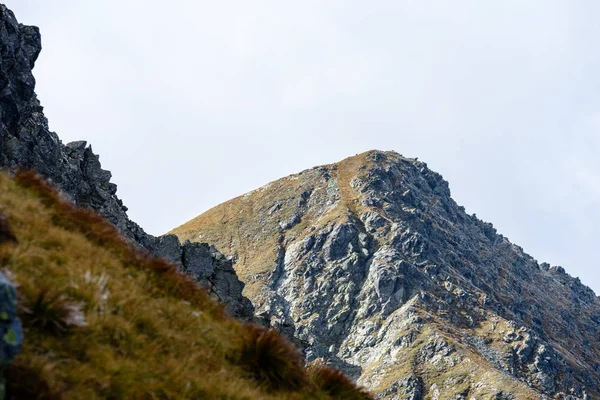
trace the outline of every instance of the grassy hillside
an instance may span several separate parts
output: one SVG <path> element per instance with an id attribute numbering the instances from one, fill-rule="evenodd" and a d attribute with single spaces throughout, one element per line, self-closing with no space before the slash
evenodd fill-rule
<path id="1" fill-rule="evenodd" d="M 0 177 L 0 209 L 17 241 L 7 240 L 0 244 L 0 267 L 18 287 L 25 340 L 23 351 L 4 372 L 7 383 L 8 398 L 89 399 L 369 399 L 368 395 L 355 387 L 342 375 L 319 364 L 306 369 L 297 351 L 274 332 L 242 324 L 227 317 L 221 308 L 189 279 L 178 274 L 172 265 L 139 252 L 126 243 L 111 225 L 95 214 L 77 209 L 64 201 L 45 183 L 32 174 L 22 173 L 13 179 L 2 173 Z"/>

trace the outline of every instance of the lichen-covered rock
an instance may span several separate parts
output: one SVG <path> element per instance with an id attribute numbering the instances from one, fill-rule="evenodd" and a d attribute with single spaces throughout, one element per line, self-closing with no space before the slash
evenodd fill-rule
<path id="1" fill-rule="evenodd" d="M 378 399 L 385 398 L 390 398 L 393 400 L 423 400 L 423 382 L 418 376 L 411 375 L 393 383 L 386 391 L 379 393 L 377 397 Z"/>
<path id="2" fill-rule="evenodd" d="M 393 152 L 370 151 L 335 164 L 314 168 L 275 182 L 218 206 L 173 231 L 184 241 L 201 237 L 234 256 L 234 265 L 261 317 L 302 344 L 309 360 L 321 358 L 345 371 L 384 398 L 470 399 L 474 398 L 531 399 L 600 398 L 600 299 L 578 280 L 569 276 L 563 268 L 541 264 L 496 232 L 492 225 L 465 213 L 451 198 L 448 184 L 424 163 Z"/>
<path id="3" fill-rule="evenodd" d="M 0 365 L 10 363 L 20 351 L 23 340 L 23 334 L 20 320 L 17 316 L 17 295 L 14 285 L 8 280 L 4 274 L 0 273 Z"/>
<path id="4" fill-rule="evenodd" d="M 230 301 L 230 293 L 241 293 L 243 289 L 243 285 L 238 278 L 232 265 L 232 261 L 221 254 L 213 247 L 205 243 L 193 243 L 188 241 L 182 245 L 181 271 L 191 276 L 203 285 L 217 299 L 221 301 L 226 305 L 226 309 L 230 315 L 241 317 L 249 314 L 253 309 L 252 303 L 247 298 L 243 297 L 236 301 Z"/>
<path id="5" fill-rule="evenodd" d="M 156 256 L 163 257 L 187 270 L 186 262 L 190 262 L 190 257 L 183 259 L 183 248 L 176 237 L 157 238 L 148 234 L 137 224 L 129 219 L 126 213 L 127 209 L 116 195 L 117 187 L 111 180 L 111 172 L 102 169 L 99 158 L 85 141 L 77 141 L 63 145 L 56 133 L 50 131 L 41 105 L 34 91 L 35 81 L 32 71 L 41 49 L 41 37 L 38 28 L 19 24 L 14 15 L 6 6 L 0 5 L 0 167 L 5 169 L 24 168 L 36 170 L 64 192 L 77 205 L 95 210 L 116 226 L 131 241 Z M 241 293 L 243 285 L 228 266 L 216 260 L 217 253 L 215 249 L 206 259 L 192 261 L 196 263 L 215 263 L 211 279 L 199 278 L 200 283 L 212 289 L 236 316 L 245 319 L 253 318 L 253 306 Z M 213 288 L 213 283 L 219 283 L 219 288 Z"/>

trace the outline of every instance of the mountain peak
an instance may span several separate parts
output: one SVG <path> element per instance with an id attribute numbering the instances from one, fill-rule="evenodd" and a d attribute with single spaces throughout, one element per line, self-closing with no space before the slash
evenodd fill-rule
<path id="1" fill-rule="evenodd" d="M 567 394 L 580 398 L 600 392 L 600 348 L 596 339 L 600 333 L 600 299 L 589 289 L 561 269 L 541 264 L 495 231 L 493 226 L 470 215 L 451 198 L 448 183 L 423 162 L 389 151 L 371 150 L 332 164 L 312 168 L 276 181 L 220 205 L 172 231 L 183 240 L 208 241 L 235 258 L 235 268 L 260 316 L 305 348 L 308 359 L 325 358 L 386 398 L 410 392 L 417 398 L 440 391 L 461 396 L 460 389 L 477 398 L 490 395 L 524 399 Z"/>

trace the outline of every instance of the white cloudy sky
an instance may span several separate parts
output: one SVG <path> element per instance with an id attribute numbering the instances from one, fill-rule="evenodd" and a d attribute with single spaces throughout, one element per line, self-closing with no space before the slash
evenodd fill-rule
<path id="1" fill-rule="evenodd" d="M 562 266 L 600 293 L 599 249 L 600 203 L 600 26 L 600 2 L 555 0 L 355 1 L 295 1 L 89 0 L 5 0 L 21 22 L 41 27 L 44 49 L 36 66 L 37 90 L 53 129 L 65 142 L 86 138 L 111 172 L 132 217 L 151 233 L 161 234 L 217 204 L 280 177 L 371 149 L 395 150 L 407 156 L 418 157 L 449 180 L 454 198 L 469 211 L 494 224 L 500 231 L 539 260 Z"/>

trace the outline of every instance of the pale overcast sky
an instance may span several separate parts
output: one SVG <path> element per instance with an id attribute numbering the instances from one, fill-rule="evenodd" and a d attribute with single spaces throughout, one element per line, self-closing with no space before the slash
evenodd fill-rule
<path id="1" fill-rule="evenodd" d="M 499 231 L 538 260 L 561 266 L 600 293 L 599 249 L 600 203 L 600 2 L 589 0 L 418 1 L 293 1 L 6 0 L 20 22 L 40 26 L 44 49 L 36 65 L 37 91 L 51 126 L 65 142 L 84 139 L 91 143 L 106 169 L 110 169 L 131 217 L 152 234 L 161 234 L 219 203 L 278 178 L 371 149 L 392 150 L 425 161 L 448 180 L 455 200 L 479 217 L 494 224 Z"/>

